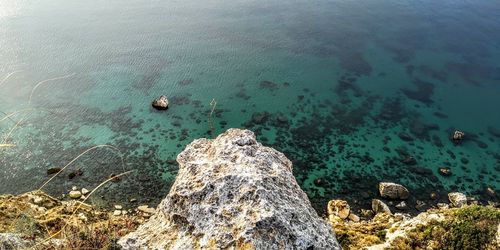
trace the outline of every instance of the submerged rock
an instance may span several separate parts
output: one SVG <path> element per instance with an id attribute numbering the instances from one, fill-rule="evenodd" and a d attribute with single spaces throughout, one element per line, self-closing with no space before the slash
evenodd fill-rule
<path id="1" fill-rule="evenodd" d="M 455 131 L 454 132 L 452 136 L 453 141 L 457 142 L 462 141 L 465 137 L 465 133 L 461 131 L 457 130 Z"/>
<path id="2" fill-rule="evenodd" d="M 385 198 L 398 199 L 406 199 L 409 197 L 409 193 L 408 189 L 403 186 L 399 184 L 388 182 L 382 182 L 380 183 L 379 184 L 379 191 L 381 196 Z"/>
<path id="3" fill-rule="evenodd" d="M 340 249 L 332 230 L 316 213 L 305 194 L 300 188 L 292 174 L 292 164 L 283 154 L 271 148 L 265 147 L 256 141 L 253 133 L 247 130 L 231 129 L 214 140 L 202 139 L 195 140 L 176 158 L 179 163 L 179 173 L 167 197 L 162 201 L 153 217 L 136 231 L 120 239 L 118 243 L 125 249 L 336 249 Z"/>
<path id="4" fill-rule="evenodd" d="M 450 168 L 448 167 L 440 167 L 438 170 L 440 175 L 445 176 L 451 176 L 452 174 L 452 172 Z"/>
<path id="5" fill-rule="evenodd" d="M 61 168 L 54 167 L 52 168 L 47 169 L 47 175 L 50 175 L 55 174 L 61 171 Z"/>
<path id="6" fill-rule="evenodd" d="M 166 96 L 163 95 L 155 99 L 152 103 L 152 105 L 155 109 L 160 110 L 164 110 L 168 109 L 169 102 Z"/>

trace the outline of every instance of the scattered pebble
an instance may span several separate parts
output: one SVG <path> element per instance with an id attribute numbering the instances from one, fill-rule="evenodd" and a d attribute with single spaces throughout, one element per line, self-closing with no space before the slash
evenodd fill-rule
<path id="1" fill-rule="evenodd" d="M 83 194 L 79 191 L 78 191 L 72 190 L 74 191 L 70 191 L 68 195 L 69 195 L 69 197 L 73 199 L 77 199 L 81 197 L 82 195 Z"/>

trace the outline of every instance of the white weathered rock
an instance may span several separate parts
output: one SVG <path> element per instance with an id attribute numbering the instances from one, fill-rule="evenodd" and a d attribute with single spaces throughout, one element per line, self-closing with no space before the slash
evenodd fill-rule
<path id="1" fill-rule="evenodd" d="M 84 188 L 82 188 L 81 191 L 82 195 L 86 195 L 90 193 L 90 191 L 88 189 Z"/>
<path id="2" fill-rule="evenodd" d="M 114 210 L 113 215 L 114 216 L 120 216 L 121 214 L 121 210 Z"/>
<path id="3" fill-rule="evenodd" d="M 399 184 L 388 182 L 382 182 L 380 183 L 379 184 L 379 191 L 381 196 L 385 198 L 398 199 L 406 199 L 409 197 L 409 193 L 408 189 L 403 186 Z"/>
<path id="4" fill-rule="evenodd" d="M 404 201 L 402 201 L 395 206 L 397 209 L 403 210 L 406 210 L 408 208 L 406 202 Z"/>
<path id="5" fill-rule="evenodd" d="M 467 204 L 467 198 L 465 194 L 458 192 L 453 192 L 448 194 L 449 201 L 451 202 L 454 207 L 461 207 Z"/>
<path id="6" fill-rule="evenodd" d="M 44 201 L 42 197 L 40 197 L 36 196 L 35 198 L 34 196 L 33 202 L 34 204 L 41 205 L 43 202 Z"/>
<path id="7" fill-rule="evenodd" d="M 300 188 L 292 174 L 292 164 L 283 154 L 271 148 L 265 147 L 256 141 L 253 133 L 247 130 L 231 129 L 213 140 L 203 139 L 194 140 L 177 158 L 179 165 L 179 173 L 169 193 L 159 206 L 155 215 L 134 232 L 120 239 L 118 243 L 125 249 L 340 249 L 331 227 L 316 214 L 306 195 Z"/>

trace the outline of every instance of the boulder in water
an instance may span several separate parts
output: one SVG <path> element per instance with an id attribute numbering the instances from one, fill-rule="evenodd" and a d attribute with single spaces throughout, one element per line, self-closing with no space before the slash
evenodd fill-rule
<path id="1" fill-rule="evenodd" d="M 452 136 L 452 140 L 456 142 L 458 142 L 462 141 L 465 137 L 465 133 L 461 131 L 458 130 L 454 131 L 454 132 Z"/>
<path id="2" fill-rule="evenodd" d="M 169 102 L 166 96 L 164 95 L 161 96 L 155 99 L 152 103 L 152 105 L 155 109 L 160 110 L 164 110 L 168 109 L 169 103 Z"/>
<path id="3" fill-rule="evenodd" d="M 383 182 L 379 183 L 379 191 L 381 196 L 385 198 L 398 199 L 407 199 L 409 196 L 409 192 L 407 188 L 399 184 L 388 182 Z"/>

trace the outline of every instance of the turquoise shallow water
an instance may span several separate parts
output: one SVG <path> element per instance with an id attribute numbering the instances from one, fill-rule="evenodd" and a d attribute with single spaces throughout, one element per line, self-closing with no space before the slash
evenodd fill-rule
<path id="1" fill-rule="evenodd" d="M 45 171 L 52 167 L 62 167 L 74 157 L 94 145 L 109 144 L 118 147 L 125 163 L 110 148 L 99 148 L 82 157 L 46 187 L 46 191 L 58 195 L 75 186 L 91 188 L 111 175 L 134 169 L 134 174 L 99 191 L 93 202 L 124 202 L 132 197 L 154 205 L 166 193 L 177 172 L 175 157 L 193 138 L 212 137 L 208 123 L 211 99 L 217 100 L 214 119 L 216 135 L 231 127 L 253 129 L 260 141 L 285 153 L 294 163 L 294 174 L 319 212 L 330 198 L 344 198 L 357 207 L 366 207 L 377 194 L 376 184 L 380 181 L 395 181 L 408 186 L 413 194 L 409 202 L 412 207 L 420 199 L 429 205 L 446 199 L 446 191 L 463 191 L 481 201 L 500 199 L 485 191 L 488 187 L 499 192 L 500 150 L 500 4 L 495 1 L 302 1 L 138 1 L 20 1 L 0 1 L 0 112 L 21 112 L 0 122 L 1 141 L 17 146 L 0 149 L 0 193 L 18 193 L 38 188 L 48 177 Z M 168 95 L 172 107 L 166 112 L 155 112 L 150 106 L 151 100 L 161 94 Z M 456 128 L 466 133 L 466 139 L 459 144 L 452 143 L 450 136 Z M 438 167 L 449 167 L 452 171 L 452 176 L 440 176 Z M 430 199 L 431 191 L 439 195 L 437 199 Z M 69 173 L 84 173 L 70 179 Z M 403 161 L 410 156 L 416 161 Z"/>

